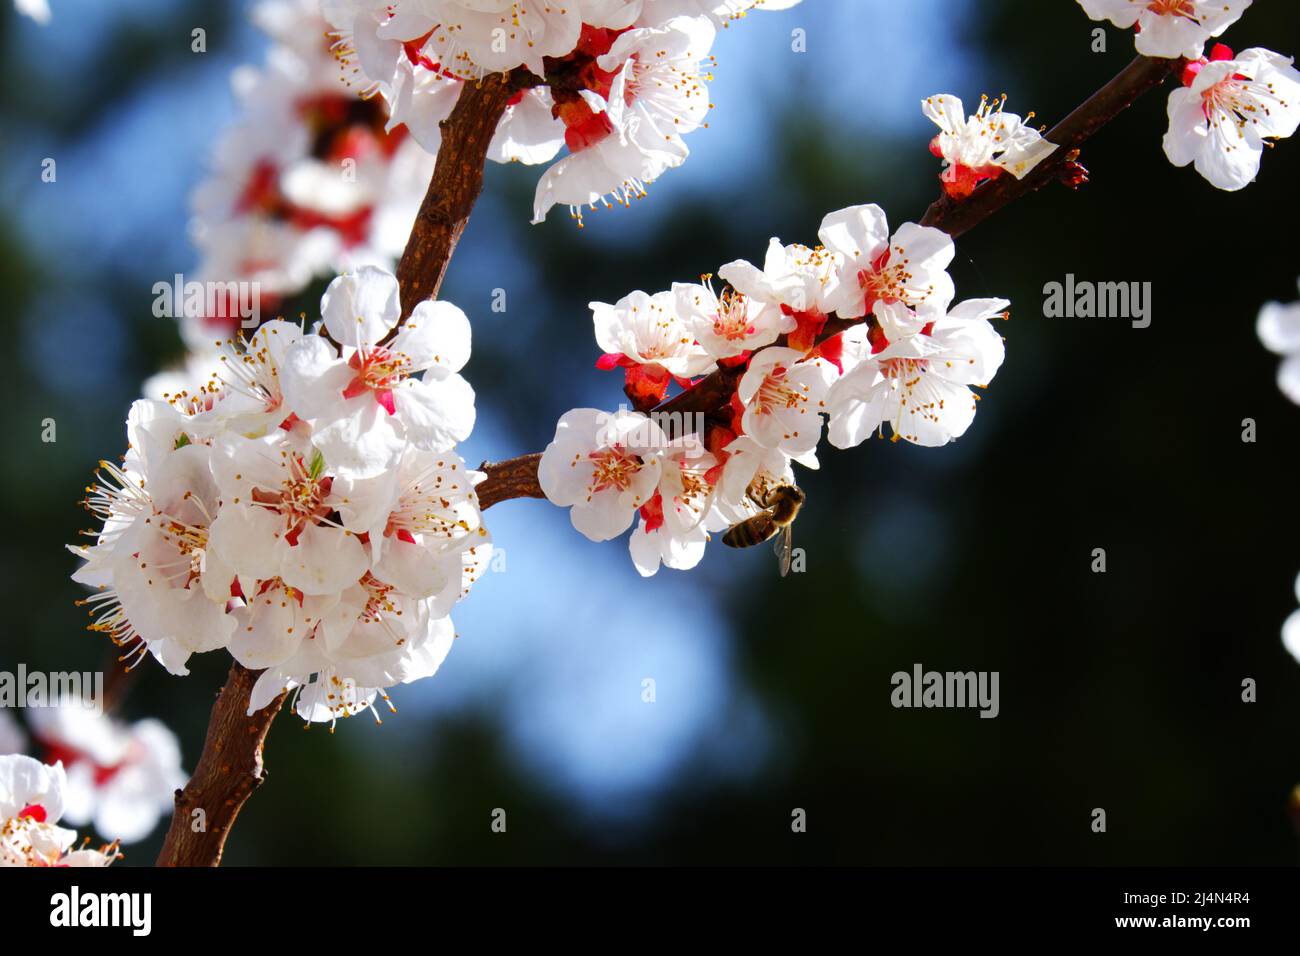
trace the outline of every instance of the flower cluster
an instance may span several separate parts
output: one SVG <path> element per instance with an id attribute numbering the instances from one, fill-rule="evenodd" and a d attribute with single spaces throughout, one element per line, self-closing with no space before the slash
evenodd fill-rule
<path id="1" fill-rule="evenodd" d="M 256 283 L 263 311 L 274 311 L 285 298 L 303 291 L 313 278 L 369 264 L 391 267 L 405 243 L 433 168 L 433 158 L 391 121 L 382 99 L 364 99 L 340 80 L 318 0 L 264 0 L 253 8 L 253 19 L 274 41 L 262 68 L 240 67 L 232 80 L 242 111 L 241 119 L 219 139 L 209 177 L 194 191 L 192 233 L 200 254 L 198 281 L 218 284 Z M 210 355 L 214 341 L 235 334 L 241 318 L 234 302 L 218 302 L 214 310 L 187 316 L 181 328 L 190 347 Z"/>
<path id="2" fill-rule="evenodd" d="M 683 137 L 704 125 L 710 105 L 707 87 L 717 26 L 755 9 L 785 9 L 799 0 L 569 0 L 413 0 L 396 8 L 386 0 L 334 0 L 324 5 L 339 38 L 335 49 L 349 81 L 354 79 L 365 95 L 381 94 L 392 111 L 391 123 L 403 123 L 425 148 L 436 153 L 441 140 L 440 124 L 450 113 L 465 82 L 518 69 L 530 73 L 533 85 L 516 93 L 499 125 L 488 157 L 499 162 L 548 163 L 566 146 L 568 154 L 548 168 L 538 183 L 533 220 L 540 223 L 554 204 L 567 205 L 581 223 L 581 208 L 636 199 L 666 170 L 680 165 L 690 153 Z"/>
<path id="3" fill-rule="evenodd" d="M 854 447 L 888 426 L 894 440 L 939 447 L 962 435 L 973 421 L 977 399 L 970 386 L 986 386 L 1003 362 L 1003 345 L 990 320 L 1005 313 L 1006 299 L 971 300 L 954 306 L 955 288 L 946 270 L 955 252 L 951 238 L 940 230 L 907 223 L 891 235 L 884 211 L 872 204 L 839 210 L 824 217 L 815 248 L 771 239 L 762 268 L 742 260 L 723 265 L 717 275 L 726 285 L 718 292 L 711 276 L 652 295 L 636 291 L 615 304 L 591 303 L 597 340 L 604 353 L 597 367 L 625 369 L 625 389 L 640 411 L 576 409 L 563 416 L 539 466 L 540 485 L 551 502 L 569 508 L 573 527 L 594 541 L 614 539 L 640 517 L 629 546 L 639 572 L 653 575 L 661 564 L 682 570 L 698 564 L 710 535 L 763 511 L 773 488 L 794 483 L 792 463 L 817 468 L 816 451 L 825 429 L 836 448 Z M 675 382 L 689 390 L 697 376 L 720 369 L 737 376 L 732 394 L 708 413 L 702 427 L 661 413 L 647 414 Z"/>
<path id="4" fill-rule="evenodd" d="M 174 793 L 189 779 L 181 767 L 180 749 L 175 735 L 157 719 L 146 719 L 127 725 L 78 699 L 62 699 L 49 707 L 32 708 L 27 711 L 30 728 L 39 752 L 48 763 L 60 763 L 67 769 L 63 816 L 76 827 L 92 823 L 98 833 L 122 843 L 135 843 L 149 835 L 161 817 L 172 811 Z"/>
<path id="5" fill-rule="evenodd" d="M 119 855 L 116 843 L 93 849 L 85 847 L 73 850 L 77 838 L 75 832 L 56 825 L 64 813 L 67 782 L 64 766 L 60 763 L 49 766 L 23 754 L 0 756 L 0 867 L 97 867 L 110 865 Z"/>
<path id="6" fill-rule="evenodd" d="M 424 302 L 401 324 L 397 280 L 382 269 L 366 267 L 333 280 L 321 301 L 322 323 L 310 332 L 280 320 L 265 323 L 240 347 L 229 344 L 222 373 L 200 389 L 134 403 L 127 422 L 129 449 L 120 466 L 103 462 L 85 503 L 104 522 L 92 546 L 73 549 L 86 560 L 74 578 L 100 590 L 89 599 L 93 629 L 109 634 L 133 659 L 151 653 L 172 673 L 184 675 L 189 655 L 224 648 L 245 667 L 265 670 L 254 689 L 249 712 L 260 710 L 284 690 L 298 687 L 297 712 L 307 720 L 328 720 L 370 708 L 386 687 L 430 675 L 441 665 L 454 636 L 448 613 L 485 567 L 491 552 L 473 487 L 483 475 L 468 469 L 453 449 L 473 430 L 474 392 L 458 373 L 470 356 L 470 326 L 464 314 L 448 302 Z"/>

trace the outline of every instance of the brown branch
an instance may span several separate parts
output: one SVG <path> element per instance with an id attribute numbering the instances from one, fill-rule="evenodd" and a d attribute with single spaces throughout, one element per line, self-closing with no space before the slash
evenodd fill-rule
<path id="1" fill-rule="evenodd" d="M 432 178 L 396 271 L 400 289 L 403 322 L 420 302 L 436 297 L 448 265 L 482 188 L 487 151 L 498 125 L 514 93 L 538 81 L 523 71 L 512 74 L 492 75 L 478 83 L 466 82 L 449 117 L 441 123 L 442 140 Z"/>
<path id="2" fill-rule="evenodd" d="M 262 755 L 263 746 L 271 725 L 284 699 L 284 694 L 251 717 L 246 714 L 252 688 L 259 674 L 235 662 L 212 710 L 202 755 L 189 784 L 176 792 L 174 812 L 157 865 L 167 867 L 219 866 L 228 833 L 247 799 L 265 779 Z"/>
<path id="3" fill-rule="evenodd" d="M 538 468 L 541 458 L 541 453 L 533 453 L 495 463 L 484 462 L 479 469 L 487 473 L 488 478 L 476 487 L 480 508 L 484 510 L 501 501 L 518 498 L 541 498 L 545 497 L 538 480 Z"/>
<path id="4" fill-rule="evenodd" d="M 1041 188 L 1060 176 L 1077 157 L 1078 147 L 1132 104 L 1139 96 L 1159 85 L 1185 62 L 1177 59 L 1156 59 L 1139 56 L 1115 77 L 1045 135 L 1060 148 L 1021 180 L 1008 176 L 981 187 L 965 202 L 955 202 L 945 195 L 930 206 L 920 224 L 938 227 L 956 239 L 1013 201 Z M 490 477 L 476 488 L 483 508 L 512 497 L 544 497 L 535 477 L 540 454 L 530 454 L 493 465 L 483 465 Z M 655 413 L 715 413 L 727 405 L 744 369 L 722 367 L 655 409 Z M 838 333 L 851 324 L 832 318 L 819 341 Z"/>
<path id="5" fill-rule="evenodd" d="M 720 366 L 717 370 L 701 379 L 693 386 L 655 408 L 651 414 L 674 414 L 711 413 L 724 407 L 729 401 L 745 371 L 744 366 Z"/>

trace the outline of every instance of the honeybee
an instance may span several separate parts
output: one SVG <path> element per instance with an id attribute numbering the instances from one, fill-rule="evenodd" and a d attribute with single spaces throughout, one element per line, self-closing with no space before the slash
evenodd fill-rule
<path id="1" fill-rule="evenodd" d="M 783 578 L 790 570 L 792 554 L 792 525 L 805 499 L 804 493 L 794 485 L 782 484 L 772 488 L 760 496 L 751 493 L 750 497 L 764 510 L 732 526 L 722 538 L 724 544 L 737 548 L 750 547 L 775 538 L 774 549 L 778 557 L 780 573 Z"/>

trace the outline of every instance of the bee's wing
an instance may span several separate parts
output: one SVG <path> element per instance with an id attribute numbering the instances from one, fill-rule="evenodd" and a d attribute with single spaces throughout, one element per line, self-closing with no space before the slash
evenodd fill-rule
<path id="1" fill-rule="evenodd" d="M 778 557 L 780 575 L 784 577 L 788 575 L 791 567 L 792 555 L 792 525 L 786 525 L 774 538 L 774 550 Z"/>

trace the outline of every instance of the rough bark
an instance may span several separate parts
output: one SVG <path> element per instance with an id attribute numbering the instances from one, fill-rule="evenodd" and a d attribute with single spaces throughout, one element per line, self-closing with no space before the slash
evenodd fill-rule
<path id="1" fill-rule="evenodd" d="M 436 297 L 448 265 L 482 188 L 486 155 L 497 126 L 512 97 L 523 86 L 510 74 L 488 76 L 479 83 L 466 83 L 450 115 L 442 124 L 443 137 L 434 172 L 396 272 L 399 283 L 403 320 L 409 316 L 420 302 Z"/>
<path id="2" fill-rule="evenodd" d="M 487 473 L 488 478 L 476 488 L 480 506 L 484 510 L 501 501 L 517 498 L 544 498 L 538 479 L 538 467 L 541 457 L 541 453 L 533 453 L 495 463 L 484 462 L 479 469 Z"/>
<path id="3" fill-rule="evenodd" d="M 268 706 L 250 717 L 246 714 L 251 691 L 259 674 L 235 662 L 213 708 L 202 753 L 189 784 L 176 792 L 174 812 L 157 865 L 169 867 L 219 866 L 230 829 L 247 799 L 264 782 L 263 747 L 271 725 L 284 699 L 283 694 Z"/>

